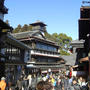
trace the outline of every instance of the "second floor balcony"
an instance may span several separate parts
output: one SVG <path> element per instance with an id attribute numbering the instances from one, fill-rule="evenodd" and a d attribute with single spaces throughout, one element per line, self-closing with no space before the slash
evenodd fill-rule
<path id="1" fill-rule="evenodd" d="M 59 58 L 60 57 L 60 53 L 56 52 L 54 52 L 46 50 L 34 49 L 32 50 L 31 51 L 31 55 L 44 56 L 50 57 L 54 57 Z"/>

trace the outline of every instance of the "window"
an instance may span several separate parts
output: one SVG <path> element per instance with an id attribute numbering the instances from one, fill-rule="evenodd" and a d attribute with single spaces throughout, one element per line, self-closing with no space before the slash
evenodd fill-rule
<path id="1" fill-rule="evenodd" d="M 57 51 L 57 48 L 53 46 L 41 43 L 37 43 L 36 46 L 36 48 L 46 50 L 53 51 Z"/>

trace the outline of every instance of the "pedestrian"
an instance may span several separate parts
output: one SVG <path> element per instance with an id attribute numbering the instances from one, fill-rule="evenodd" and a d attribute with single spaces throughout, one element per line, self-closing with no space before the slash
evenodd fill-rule
<path id="1" fill-rule="evenodd" d="M 68 76 L 65 76 L 64 81 L 64 90 L 68 90 L 67 89 L 69 86 L 69 80 Z"/>
<path id="2" fill-rule="evenodd" d="M 13 82 L 8 82 L 8 90 L 13 90 L 12 83 Z"/>
<path id="3" fill-rule="evenodd" d="M 56 90 L 61 90 L 61 77 L 58 77 L 56 85 Z"/>
<path id="4" fill-rule="evenodd" d="M 5 77 L 2 77 L 0 83 L 0 88 L 1 90 L 5 90 L 6 88 L 6 86 Z"/>
<path id="5" fill-rule="evenodd" d="M 82 86 L 82 79 L 84 79 L 80 76 L 78 79 L 78 83 L 80 86 L 81 88 Z"/>
<path id="6" fill-rule="evenodd" d="M 42 79 L 41 75 L 38 75 L 37 78 L 37 83 L 42 80 Z"/>
<path id="7" fill-rule="evenodd" d="M 89 90 L 90 88 L 90 81 L 88 81 L 87 86 L 87 90 Z"/>
<path id="8" fill-rule="evenodd" d="M 36 90 L 54 90 L 54 88 L 52 84 L 46 81 L 42 81 L 38 82 L 36 86 Z"/>
<path id="9" fill-rule="evenodd" d="M 23 89 L 26 90 L 27 90 L 27 76 L 25 75 L 23 79 Z"/>
<path id="10" fill-rule="evenodd" d="M 61 78 L 61 89 L 64 88 L 64 82 L 65 76 L 62 75 Z"/>
<path id="11" fill-rule="evenodd" d="M 31 88 L 31 86 L 32 76 L 29 74 L 27 78 L 28 82 L 28 90 L 32 89 Z"/>
<path id="12" fill-rule="evenodd" d="M 76 90 L 81 90 L 77 80 L 78 79 L 74 78 L 72 84 L 73 89 Z"/>
<path id="13" fill-rule="evenodd" d="M 71 76 L 70 78 L 69 76 L 69 84 L 72 85 L 73 79 L 75 76 Z"/>
<path id="14" fill-rule="evenodd" d="M 36 90 L 36 85 L 37 83 L 35 74 L 34 76 L 33 74 L 31 84 L 31 88 L 32 90 Z"/>
<path id="15" fill-rule="evenodd" d="M 83 77 L 82 82 L 81 90 L 87 90 L 88 86 L 87 88 L 87 84 L 85 78 L 84 79 Z"/>
<path id="16" fill-rule="evenodd" d="M 22 90 L 22 78 L 19 78 L 19 80 L 17 80 L 16 90 Z"/>

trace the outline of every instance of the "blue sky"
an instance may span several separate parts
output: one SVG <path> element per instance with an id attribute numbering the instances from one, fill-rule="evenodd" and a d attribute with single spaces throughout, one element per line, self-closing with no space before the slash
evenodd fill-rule
<path id="1" fill-rule="evenodd" d="M 74 40 L 77 39 L 78 39 L 78 20 L 80 17 L 80 9 L 82 2 L 82 0 L 5 0 L 5 5 L 9 10 L 7 15 L 6 13 L 4 20 L 7 20 L 8 19 L 10 24 L 12 27 L 16 27 L 19 24 L 23 25 L 26 24 L 30 24 L 38 20 L 43 21 L 46 25 L 47 23 L 47 30 L 50 34 L 55 33 L 63 33 L 67 34 L 67 35 L 72 37 Z"/>

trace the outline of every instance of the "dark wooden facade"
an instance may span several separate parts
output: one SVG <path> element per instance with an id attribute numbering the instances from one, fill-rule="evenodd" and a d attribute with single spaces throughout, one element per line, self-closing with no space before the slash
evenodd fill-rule
<path id="1" fill-rule="evenodd" d="M 61 59 L 59 51 L 59 46 L 54 42 L 47 39 L 46 38 L 43 34 L 44 34 L 45 30 L 44 30 L 46 25 L 41 22 L 37 22 L 30 25 L 34 26 L 33 27 L 33 30 L 32 31 L 17 33 L 18 34 L 13 34 L 13 36 L 17 39 L 21 41 L 30 47 L 32 47 L 31 52 L 31 59 L 30 64 L 31 62 L 35 63 L 33 65 L 41 69 L 42 71 L 43 69 L 48 70 L 50 68 L 53 70 L 58 69 L 55 67 L 61 68 L 61 64 L 64 63 L 65 63 L 63 59 L 63 63 L 62 61 L 62 57 Z M 44 68 L 43 66 L 44 64 Z"/>
<path id="2" fill-rule="evenodd" d="M 3 20 L 4 18 L 4 14 L 7 14 L 8 13 L 8 9 L 4 6 L 4 0 L 0 0 L 0 19 Z"/>
<path id="3" fill-rule="evenodd" d="M 78 22 L 79 26 L 78 24 L 79 28 L 79 38 L 78 42 L 72 43 L 72 46 L 75 53 L 76 51 L 76 65 L 79 65 L 73 69 L 75 70 L 78 71 L 84 71 L 85 73 L 85 77 L 88 77 L 89 73 L 89 60 L 88 56 L 89 50 L 89 39 L 88 35 L 90 35 L 90 7 L 86 6 L 82 6 L 80 9 L 80 18 Z"/>
<path id="4" fill-rule="evenodd" d="M 6 0 L 0 0 L 0 12 L 4 13 L 2 14 L 7 14 L 8 13 L 8 9 L 4 6 L 4 1 Z"/>
<path id="5" fill-rule="evenodd" d="M 6 7 L 4 5 L 4 0 L 0 0 L 0 80 L 1 78 L 1 77 L 5 76 L 6 77 L 6 81 L 7 83 L 11 82 L 11 83 L 15 84 L 17 80 L 23 72 L 24 74 L 25 72 L 25 68 L 24 68 L 26 65 L 28 60 L 30 60 L 30 47 L 27 46 L 21 42 L 17 40 L 12 36 L 9 34 L 11 33 L 13 28 L 7 24 L 3 21 L 4 14 L 8 13 L 8 11 Z"/>
<path id="6" fill-rule="evenodd" d="M 76 58 L 75 65 L 73 67 L 73 71 L 81 72 L 82 73 L 83 72 L 86 74 L 84 75 L 82 74 L 83 77 L 87 77 L 88 76 L 88 72 L 89 68 L 88 70 L 89 63 L 87 62 L 89 62 L 87 58 L 85 57 L 88 57 L 88 50 L 85 48 L 84 47 L 85 40 L 76 40 L 71 43 L 73 50 L 73 54 L 76 54 Z M 78 74 L 77 72 L 77 76 L 81 76 L 81 74 L 80 73 Z"/>
<path id="7" fill-rule="evenodd" d="M 90 7 L 86 6 L 82 6 L 80 9 L 80 13 L 79 26 L 79 39 L 85 39 L 83 40 L 87 39 L 87 35 L 90 34 Z"/>

